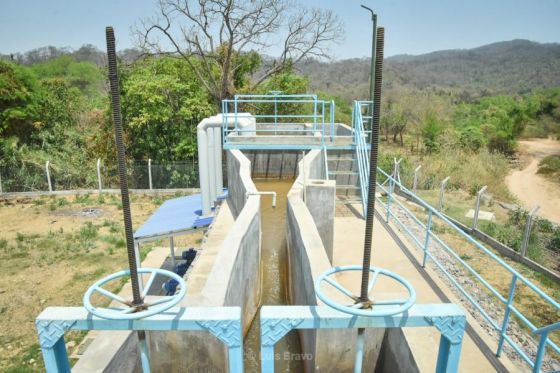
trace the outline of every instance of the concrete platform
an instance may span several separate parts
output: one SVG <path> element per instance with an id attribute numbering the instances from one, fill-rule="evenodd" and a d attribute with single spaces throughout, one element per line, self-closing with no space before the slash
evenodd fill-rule
<path id="1" fill-rule="evenodd" d="M 372 265 L 385 268 L 397 273 L 409 280 L 415 289 L 417 296 L 417 303 L 440 303 L 442 300 L 391 236 L 386 228 L 376 219 L 374 223 L 372 257 Z M 335 218 L 334 247 L 334 265 L 362 264 L 365 221 L 350 214 L 345 216 Z M 440 335 L 436 328 L 409 328 L 402 331 L 409 345 L 410 350 L 421 372 L 434 372 Z M 489 372 L 497 370 L 484 353 L 482 348 L 467 334 L 465 334 L 460 364 L 460 372 Z M 379 282 L 372 293 L 374 298 L 395 298 L 401 295 L 405 294 L 404 289 L 395 288 L 395 283 L 390 281 Z M 355 294 L 359 294 L 360 274 L 345 274 L 337 279 Z M 438 277 L 437 273 L 427 268 L 427 272 L 441 290 L 452 302 L 461 305 L 453 293 Z M 467 311 L 467 321 L 490 347 L 495 346 L 495 342 L 489 338 L 483 333 L 481 328 Z M 523 371 L 504 356 L 499 359 L 507 371 Z M 418 260 L 417 251 L 409 248 L 410 253 Z M 362 210 L 360 204 L 351 206 L 358 211 Z M 408 242 L 401 238 L 404 243 Z"/>

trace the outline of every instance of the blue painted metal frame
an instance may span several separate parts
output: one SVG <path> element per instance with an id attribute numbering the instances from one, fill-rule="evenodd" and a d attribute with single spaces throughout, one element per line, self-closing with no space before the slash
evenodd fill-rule
<path id="1" fill-rule="evenodd" d="M 273 91 L 269 94 L 263 95 L 235 95 L 232 100 L 222 100 L 223 127 L 222 131 L 223 145 L 224 149 L 254 149 L 259 148 L 288 150 L 293 149 L 301 150 L 302 149 L 320 148 L 330 145 L 326 143 L 326 127 L 330 126 L 330 138 L 332 144 L 335 136 L 335 114 L 336 106 L 334 101 L 319 100 L 316 94 L 282 94 L 277 91 Z M 300 134 L 314 134 L 321 131 L 321 144 L 316 146 L 303 144 L 293 145 L 289 148 L 282 145 L 261 145 L 229 143 L 228 136 L 231 132 L 239 133 L 248 132 L 255 133 L 272 134 L 276 135 L 278 131 Z M 272 114 L 255 114 L 251 115 L 257 120 L 257 125 L 269 124 L 274 125 L 274 129 L 239 129 L 238 122 L 240 105 L 249 105 L 256 109 L 258 104 L 271 104 L 275 106 Z M 278 104 L 311 105 L 310 113 L 302 114 L 278 114 Z M 303 120 L 310 120 L 313 125 L 311 129 L 293 129 L 285 128 L 286 125 L 303 124 Z M 234 120 L 233 130 L 229 128 L 227 120 L 233 116 Z"/>
<path id="2" fill-rule="evenodd" d="M 466 322 L 465 314 L 459 306 L 452 304 L 437 304 L 433 305 L 414 305 L 406 312 L 390 316 L 356 316 L 338 311 L 326 306 L 262 306 L 260 314 L 261 340 L 261 373 L 274 373 L 274 345 L 290 331 L 294 329 L 390 328 L 415 327 L 435 327 L 442 333 L 436 365 L 436 372 L 457 372 Z"/>
<path id="3" fill-rule="evenodd" d="M 493 252 L 454 224 L 442 213 L 412 192 L 382 169 L 378 167 L 379 179 L 385 179 L 383 183 L 378 185 L 379 190 L 387 196 L 386 202 L 380 197 L 376 197 L 379 204 L 387 213 L 387 222 L 392 217 L 397 224 L 401 227 L 410 239 L 423 251 L 424 257 L 423 261 L 424 265 L 429 258 L 445 275 L 450 281 L 465 297 L 483 317 L 500 335 L 496 356 L 500 355 L 505 341 L 519 354 L 524 361 L 532 367 L 536 365 L 532 358 L 516 343 L 507 335 L 511 312 L 533 332 L 546 329 L 547 325 L 539 330 L 513 303 L 516 287 L 519 282 L 523 283 L 541 298 L 552 306 L 556 311 L 560 311 L 560 304 L 527 279 Z M 485 279 L 465 261 L 446 243 L 432 230 L 434 216 L 439 218 L 441 222 L 494 261 L 498 265 L 510 272 L 512 277 L 507 299 L 503 296 Z M 493 319 L 484 309 L 453 276 L 444 266 L 429 250 L 430 239 L 438 243 L 440 247 L 459 263 L 494 296 L 504 305 L 504 316 L 500 323 Z M 396 185 L 401 192 L 407 195 L 428 213 L 426 225 L 417 216 L 400 201 L 392 196 Z M 419 240 L 414 232 L 395 214 L 391 212 L 391 203 L 395 203 L 402 212 L 406 214 L 415 224 L 427 233 L 423 243 Z M 556 353 L 560 353 L 560 349 L 558 345 L 548 338 L 548 334 L 542 334 L 537 356 L 543 356 L 546 345 L 551 347 Z M 385 187 L 387 181 L 389 186 Z"/>
<path id="4" fill-rule="evenodd" d="M 241 307 L 203 307 L 173 308 L 159 314 L 142 319 L 134 320 L 108 320 L 96 317 L 82 307 L 48 307 L 36 318 L 36 327 L 47 373 L 70 373 L 70 368 L 64 338 L 64 332 L 72 330 L 134 330 L 157 331 L 205 331 L 209 332 L 223 342 L 228 347 L 228 363 L 230 372 L 243 372 L 243 356 L 241 316 Z"/>
<path id="5" fill-rule="evenodd" d="M 373 101 L 354 101 L 352 117 L 354 140 L 359 176 L 360 188 L 362 199 L 363 215 L 366 217 L 369 174 L 369 154 L 371 147 L 368 140 L 371 132 L 364 129 L 364 122 L 372 117 L 363 116 L 362 110 L 366 109 L 373 113 Z"/>

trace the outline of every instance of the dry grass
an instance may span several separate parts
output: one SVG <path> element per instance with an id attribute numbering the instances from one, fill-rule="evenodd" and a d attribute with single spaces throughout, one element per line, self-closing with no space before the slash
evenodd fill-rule
<path id="1" fill-rule="evenodd" d="M 0 205 L 0 219 L 3 223 L 0 233 L 0 337 L 0 372 L 32 372 L 43 370 L 34 323 L 35 318 L 46 306 L 78 306 L 82 304 L 83 293 L 94 281 L 106 275 L 127 267 L 127 263 L 120 197 L 113 195 L 99 197 L 86 195 L 74 197 L 47 197 L 14 201 L 3 201 Z M 158 206 L 165 198 L 133 195 L 131 199 L 134 226 L 139 226 Z M 76 332 L 67 334 L 66 341 L 78 344 L 85 334 Z M 101 209 L 100 216 L 88 216 L 83 214 L 84 209 Z M 143 245 L 142 256 L 146 255 L 153 246 Z M 113 290 L 117 290 L 122 284 L 116 283 Z"/>
<path id="2" fill-rule="evenodd" d="M 504 180 L 509 171 L 510 166 L 506 157 L 497 153 L 491 153 L 485 150 L 475 153 L 466 151 L 459 148 L 445 148 L 437 153 L 422 155 L 411 154 L 401 147 L 390 146 L 383 144 L 381 150 L 381 167 L 388 172 L 392 172 L 392 157 L 403 157 L 400 170 L 403 183 L 408 187 L 412 186 L 414 169 L 419 165 L 423 166 L 419 172 L 418 189 L 438 189 L 441 181 L 446 177 L 450 175 L 450 180 L 447 186 L 447 190 L 462 190 L 469 194 L 474 196 L 483 185 L 488 185 L 488 193 L 501 200 L 511 201 L 512 197 Z"/>

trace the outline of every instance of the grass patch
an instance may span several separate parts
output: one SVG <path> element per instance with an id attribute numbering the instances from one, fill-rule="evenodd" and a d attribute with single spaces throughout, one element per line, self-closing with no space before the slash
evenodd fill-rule
<path id="1" fill-rule="evenodd" d="M 560 155 L 551 155 L 544 158 L 539 162 L 538 169 L 538 173 L 546 176 L 556 181 L 560 182 Z"/>

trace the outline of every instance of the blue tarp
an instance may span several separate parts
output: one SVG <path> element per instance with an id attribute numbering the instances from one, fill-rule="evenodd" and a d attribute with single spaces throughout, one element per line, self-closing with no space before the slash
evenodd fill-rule
<path id="1" fill-rule="evenodd" d="M 172 235 L 175 233 L 188 231 L 190 229 L 194 229 L 210 225 L 214 217 L 201 218 L 201 214 L 202 198 L 200 194 L 192 195 L 168 200 L 162 204 L 134 234 L 135 240 L 153 237 L 163 237 Z"/>

